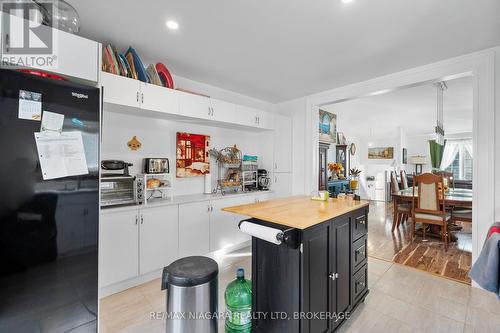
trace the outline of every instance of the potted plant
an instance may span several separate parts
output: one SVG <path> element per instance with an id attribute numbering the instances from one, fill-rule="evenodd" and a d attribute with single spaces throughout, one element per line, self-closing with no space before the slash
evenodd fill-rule
<path id="1" fill-rule="evenodd" d="M 359 181 L 359 175 L 361 174 L 361 170 L 360 170 L 356 168 L 352 168 L 351 170 L 350 168 L 350 173 L 351 179 L 350 184 L 351 190 L 355 190 L 358 189 Z"/>
<path id="2" fill-rule="evenodd" d="M 338 162 L 336 163 L 330 162 L 332 163 L 328 163 L 328 168 L 331 173 L 331 178 L 335 180 L 335 179 L 339 179 L 339 175 L 344 169 L 342 164 Z"/>

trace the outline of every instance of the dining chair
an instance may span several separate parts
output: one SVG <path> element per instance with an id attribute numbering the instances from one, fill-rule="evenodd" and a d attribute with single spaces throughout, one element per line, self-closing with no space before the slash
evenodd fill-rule
<path id="1" fill-rule="evenodd" d="M 454 209 L 451 214 L 452 218 L 452 223 L 461 222 L 467 222 L 472 223 L 472 210 L 470 209 Z"/>
<path id="2" fill-rule="evenodd" d="M 407 221 L 411 213 L 411 205 L 409 204 L 401 203 L 397 201 L 396 197 L 393 197 L 393 207 L 394 211 L 391 231 L 393 231 L 403 222 Z M 391 171 L 391 190 L 392 194 L 400 192 L 399 184 L 397 180 L 396 173 Z"/>
<path id="3" fill-rule="evenodd" d="M 400 174 L 401 178 L 401 188 L 404 189 L 408 189 L 408 182 L 407 175 L 405 170 L 401 170 Z"/>
<path id="4" fill-rule="evenodd" d="M 428 224 L 441 226 L 441 234 L 445 247 L 445 251 L 447 251 L 450 236 L 447 229 L 448 223 L 451 219 L 451 214 L 445 210 L 445 197 L 443 194 L 443 177 L 430 173 L 425 173 L 425 174 L 414 176 L 413 197 L 412 203 L 413 223 L 411 237 L 414 238 L 416 229 L 416 223 L 422 223 L 423 236 L 424 240 L 426 236 L 426 225 Z"/>
<path id="5" fill-rule="evenodd" d="M 431 172 L 435 175 L 443 177 L 448 185 L 449 188 L 455 188 L 454 176 L 452 172 L 441 170 L 435 170 Z"/>

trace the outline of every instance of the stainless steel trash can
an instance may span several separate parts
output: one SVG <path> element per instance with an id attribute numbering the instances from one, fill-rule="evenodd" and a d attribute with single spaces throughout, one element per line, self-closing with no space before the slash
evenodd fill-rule
<path id="1" fill-rule="evenodd" d="M 167 289 L 166 300 L 166 333 L 217 333 L 218 289 L 218 265 L 214 260 L 206 257 L 198 256 L 193 256 L 180 259 L 168 266 L 164 268 L 162 279 L 162 290 Z"/>

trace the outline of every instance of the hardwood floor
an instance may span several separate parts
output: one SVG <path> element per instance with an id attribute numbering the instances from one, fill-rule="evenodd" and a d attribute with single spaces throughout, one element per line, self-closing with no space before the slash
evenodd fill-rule
<path id="1" fill-rule="evenodd" d="M 401 225 L 393 232 L 391 231 L 392 221 L 392 205 L 382 202 L 371 202 L 370 207 L 368 242 L 368 256 L 390 261 L 465 283 L 470 285 L 470 280 L 468 276 L 472 259 L 472 237 L 470 224 L 462 223 L 463 230 L 453 233 L 458 239 L 450 244 L 448 251 L 444 251 L 444 245 L 440 240 L 429 237 L 424 241 L 421 236 L 416 236 L 414 242 L 410 240 L 411 223 L 407 222 Z"/>

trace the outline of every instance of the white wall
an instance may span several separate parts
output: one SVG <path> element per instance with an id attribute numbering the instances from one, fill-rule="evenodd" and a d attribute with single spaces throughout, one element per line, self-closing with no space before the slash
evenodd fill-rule
<path id="1" fill-rule="evenodd" d="M 120 113 L 105 112 L 103 126 L 102 159 L 119 159 L 135 164 L 130 170 L 132 174 L 142 173 L 142 159 L 148 157 L 168 157 L 170 162 L 170 172 L 175 175 L 176 132 L 183 132 L 211 135 L 211 146 L 219 149 L 236 144 L 242 150 L 243 154 L 258 155 L 260 159 L 259 163 L 264 166 L 272 164 L 272 136 L 267 132 L 250 132 L 175 121 L 170 120 L 142 117 Z M 204 180 L 202 176 L 192 178 L 174 178 L 173 195 L 204 193 Z M 139 151 L 132 151 L 127 147 L 127 143 L 134 134 L 143 145 Z M 211 165 L 212 179 L 214 183 L 217 175 L 217 165 L 213 159 Z"/>

